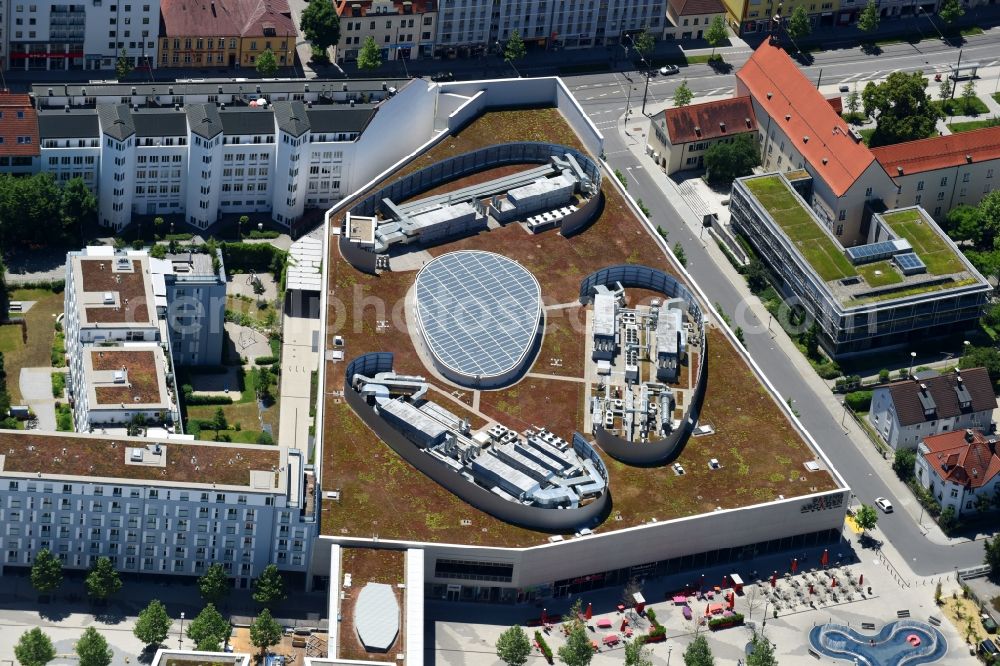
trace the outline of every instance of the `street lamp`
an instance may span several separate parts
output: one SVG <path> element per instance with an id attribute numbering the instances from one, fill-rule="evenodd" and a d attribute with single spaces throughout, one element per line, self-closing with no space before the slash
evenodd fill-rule
<path id="1" fill-rule="evenodd" d="M 668 651 L 667 666 L 669 666 L 673 647 L 673 643 L 672 642 L 668 642 L 667 647 Z"/>
<path id="2" fill-rule="evenodd" d="M 908 371 L 908 378 L 912 378 L 912 374 L 913 366 L 915 360 L 916 354 L 916 352 L 910 352 L 910 363 Z"/>
<path id="3" fill-rule="evenodd" d="M 180 612 L 180 618 L 181 624 L 180 622 L 179 641 L 179 649 L 183 649 L 183 628 L 185 616 L 185 612 Z"/>
<path id="4" fill-rule="evenodd" d="M 645 110 L 647 99 L 648 89 L 650 77 L 650 64 L 646 59 L 641 50 L 637 46 L 631 34 L 627 34 L 626 36 L 632 44 L 632 45 L 640 56 L 640 58 L 645 68 L 645 74 L 646 78 L 643 99 L 642 113 L 645 115 Z"/>

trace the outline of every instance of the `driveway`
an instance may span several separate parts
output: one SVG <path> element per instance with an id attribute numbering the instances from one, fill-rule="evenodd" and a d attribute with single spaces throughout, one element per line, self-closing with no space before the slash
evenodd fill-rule
<path id="1" fill-rule="evenodd" d="M 51 373 L 55 371 L 51 368 L 22 368 L 19 377 L 19 386 L 24 403 L 30 407 L 37 417 L 39 430 L 56 431 L 55 400 L 52 395 Z"/>

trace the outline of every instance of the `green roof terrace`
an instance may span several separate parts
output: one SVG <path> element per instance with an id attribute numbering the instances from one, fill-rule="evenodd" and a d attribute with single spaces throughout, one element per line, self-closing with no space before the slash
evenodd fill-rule
<path id="1" fill-rule="evenodd" d="M 825 227 L 806 202 L 790 185 L 785 173 L 746 178 L 743 183 L 794 247 L 796 251 L 845 308 L 972 285 L 983 280 L 920 207 L 890 211 L 877 216 L 874 225 L 881 219 L 889 234 L 880 234 L 880 241 L 887 235 L 908 241 L 913 251 L 926 266 L 926 273 L 905 275 L 891 258 L 868 263 L 852 263 L 841 244 Z"/>

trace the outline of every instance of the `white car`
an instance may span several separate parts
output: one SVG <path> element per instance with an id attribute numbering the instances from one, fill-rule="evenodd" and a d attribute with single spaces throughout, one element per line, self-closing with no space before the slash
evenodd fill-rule
<path id="1" fill-rule="evenodd" d="M 675 65 L 667 65 L 660 68 L 659 73 L 664 76 L 669 75 L 676 74 L 679 72 L 679 68 Z"/>
<path id="2" fill-rule="evenodd" d="M 883 497 L 877 497 L 874 502 L 876 506 L 882 510 L 885 514 L 893 513 L 893 506 L 890 501 Z"/>

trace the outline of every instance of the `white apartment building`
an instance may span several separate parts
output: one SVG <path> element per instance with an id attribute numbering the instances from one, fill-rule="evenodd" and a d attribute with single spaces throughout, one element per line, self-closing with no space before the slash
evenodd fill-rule
<path id="1" fill-rule="evenodd" d="M 60 0 L 7 1 L 7 17 L 6 36 L 9 43 L 7 66 L 11 69 L 38 70 L 86 70 L 114 69 L 122 49 L 133 67 L 155 67 L 160 15 L 160 0 L 91 0 L 78 4 L 67 3 Z"/>
<path id="2" fill-rule="evenodd" d="M 972 368 L 940 375 L 931 371 L 927 377 L 921 374 L 916 378 L 897 382 L 874 389 L 868 419 L 881 438 L 894 450 L 900 448 L 915 449 L 921 441 L 934 435 L 968 429 L 989 430 L 993 421 L 992 417 L 997 401 L 986 368 Z"/>
<path id="3" fill-rule="evenodd" d="M 200 575 L 212 564 L 219 561 L 242 588 L 266 566 L 274 562 L 282 571 L 306 573 L 309 565 L 310 544 L 316 533 L 315 480 L 300 451 L 264 446 L 118 437 L 114 439 L 89 435 L 62 435 L 2 431 L 0 441 L 0 576 L 7 567 L 29 567 L 39 549 L 48 548 L 70 569 L 87 569 L 99 556 L 107 556 L 120 571 L 173 575 Z"/>
<path id="4" fill-rule="evenodd" d="M 479 55 L 485 52 L 500 52 L 504 43 L 517 30 L 529 49 L 566 48 L 588 47 L 628 43 L 624 37 L 647 29 L 660 37 L 666 25 L 667 0 L 578 0 L 574 2 L 561 2 L 553 0 L 439 0 L 437 54 L 451 57 L 457 55 Z"/>
<path id="5" fill-rule="evenodd" d="M 328 207 L 384 168 L 386 157 L 371 147 L 403 138 L 408 94 L 420 95 L 418 88 L 397 90 L 391 81 L 363 81 L 338 82 L 336 81 L 209 82 L 141 85 L 93 84 L 34 87 L 41 147 L 40 170 L 52 172 L 60 181 L 80 176 L 98 192 L 100 222 L 118 231 L 127 226 L 135 215 L 177 215 L 199 229 L 207 229 L 225 214 L 268 213 L 280 224 L 291 225 L 309 208 Z M 390 106 L 386 102 L 396 96 L 405 98 Z"/>

